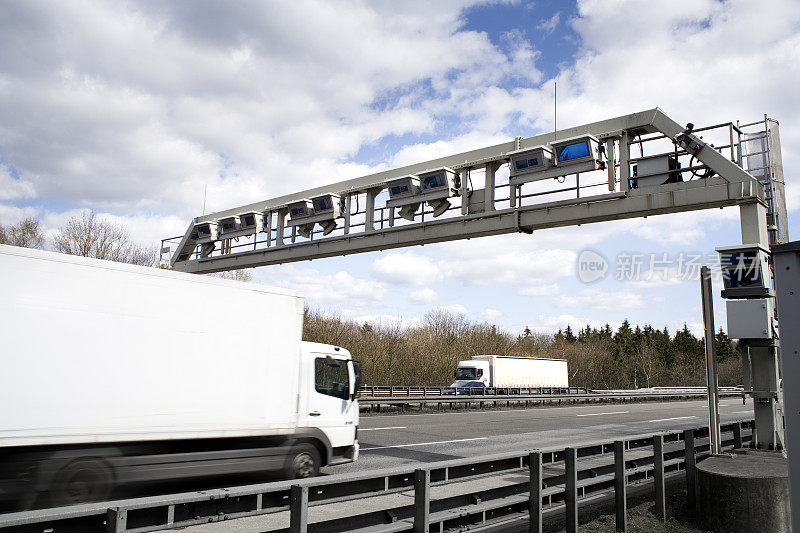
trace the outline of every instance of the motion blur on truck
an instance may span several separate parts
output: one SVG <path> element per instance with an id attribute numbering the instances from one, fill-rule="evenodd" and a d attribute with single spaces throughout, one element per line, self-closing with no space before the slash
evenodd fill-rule
<path id="1" fill-rule="evenodd" d="M 301 341 L 304 299 L 294 291 L 209 277 L 0 245 L 0 327 L 4 344 L 0 356 L 0 503 L 3 511 L 98 501 L 165 490 L 209 488 L 236 480 L 261 481 L 277 478 L 299 478 L 317 475 L 322 466 L 357 460 L 359 365 L 344 347 Z"/>

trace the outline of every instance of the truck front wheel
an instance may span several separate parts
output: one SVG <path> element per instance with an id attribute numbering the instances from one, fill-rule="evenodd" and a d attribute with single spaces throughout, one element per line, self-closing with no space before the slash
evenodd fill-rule
<path id="1" fill-rule="evenodd" d="M 284 477 L 291 479 L 297 479 L 313 477 L 319 475 L 320 461 L 320 455 L 318 450 L 313 445 L 304 443 L 294 446 L 291 450 L 287 458 L 286 466 L 284 468 Z"/>

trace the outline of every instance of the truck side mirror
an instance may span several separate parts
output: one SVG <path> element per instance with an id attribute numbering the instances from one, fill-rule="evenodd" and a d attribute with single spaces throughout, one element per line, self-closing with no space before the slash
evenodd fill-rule
<path id="1" fill-rule="evenodd" d="M 361 363 L 357 361 L 353 360 L 352 362 L 353 366 L 353 370 L 355 375 L 354 388 L 354 392 L 351 396 L 351 400 L 360 397 L 360 389 L 362 385 L 361 368 Z"/>

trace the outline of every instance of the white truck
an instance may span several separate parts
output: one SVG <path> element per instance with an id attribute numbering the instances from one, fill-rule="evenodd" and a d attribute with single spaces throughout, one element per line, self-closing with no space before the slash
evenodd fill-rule
<path id="1" fill-rule="evenodd" d="M 558 359 L 519 357 L 496 355 L 476 355 L 469 360 L 459 361 L 455 373 L 455 381 L 450 387 L 503 387 L 512 388 L 543 387 L 568 388 L 568 375 L 567 360 Z"/>
<path id="2" fill-rule="evenodd" d="M 359 367 L 345 348 L 301 341 L 304 299 L 294 291 L 223 279 L 0 245 L 0 451 L 0 499 L 16 501 L 15 508 L 104 500 L 137 485 L 221 475 L 282 473 L 287 478 L 315 476 L 321 466 L 357 460 L 359 448 L 357 442 Z"/>

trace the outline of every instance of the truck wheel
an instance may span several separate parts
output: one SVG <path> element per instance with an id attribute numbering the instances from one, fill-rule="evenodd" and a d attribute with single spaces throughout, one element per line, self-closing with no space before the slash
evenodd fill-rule
<path id="1" fill-rule="evenodd" d="M 112 468 L 104 461 L 97 459 L 79 459 L 71 462 L 62 468 L 55 476 L 49 489 L 49 505 L 54 506 L 72 505 L 82 503 L 104 501 L 109 498 L 114 484 L 114 474 Z"/>
<path id="2" fill-rule="evenodd" d="M 313 477 L 319 475 L 320 461 L 320 455 L 318 450 L 312 444 L 299 444 L 291 449 L 284 471 L 284 476 L 288 479 L 297 479 Z"/>

